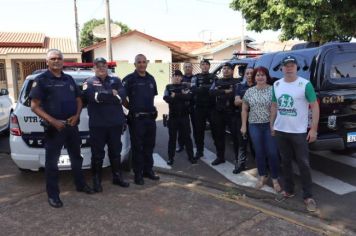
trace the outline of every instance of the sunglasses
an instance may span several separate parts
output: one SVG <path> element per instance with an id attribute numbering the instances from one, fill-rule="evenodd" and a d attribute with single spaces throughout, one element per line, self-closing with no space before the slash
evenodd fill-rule
<path id="1" fill-rule="evenodd" d="M 54 58 L 49 58 L 50 61 L 54 61 L 58 60 L 59 61 L 64 59 L 61 57 L 52 57 Z"/>

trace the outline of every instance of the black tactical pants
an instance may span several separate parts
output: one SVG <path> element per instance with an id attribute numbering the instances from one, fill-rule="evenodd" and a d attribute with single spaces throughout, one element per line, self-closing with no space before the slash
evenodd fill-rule
<path id="1" fill-rule="evenodd" d="M 225 159 L 225 144 L 226 128 L 228 128 L 232 136 L 235 157 L 239 156 L 238 155 L 239 145 L 238 124 L 237 119 L 238 121 L 237 113 L 223 111 L 219 111 L 215 110 L 212 113 L 212 124 L 215 130 L 215 134 L 214 143 L 216 148 L 217 156 L 218 158 Z"/>
<path id="2" fill-rule="evenodd" d="M 181 139 L 183 145 L 186 147 L 186 151 L 189 159 L 193 159 L 193 146 L 192 141 L 190 136 L 191 134 L 190 124 L 189 119 L 189 114 L 181 116 L 175 117 L 171 115 L 170 116 L 168 122 L 169 139 L 168 144 L 168 154 L 169 158 L 173 158 L 175 154 L 176 142 L 177 138 L 177 134 L 178 132 L 181 137 L 182 141 Z"/>

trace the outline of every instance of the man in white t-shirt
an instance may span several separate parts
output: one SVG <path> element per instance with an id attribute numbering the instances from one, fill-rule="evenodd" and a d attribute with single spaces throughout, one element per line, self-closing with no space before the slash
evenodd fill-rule
<path id="1" fill-rule="evenodd" d="M 294 187 L 292 163 L 294 156 L 299 169 L 302 185 L 304 202 L 308 211 L 316 211 L 316 203 L 312 196 L 311 187 L 312 189 L 312 181 L 310 171 L 308 142 L 310 143 L 315 141 L 317 137 L 317 130 L 319 118 L 319 107 L 314 89 L 311 83 L 307 80 L 297 76 L 297 61 L 295 57 L 291 56 L 287 56 L 281 61 L 284 77 L 273 84 L 273 89 L 271 113 L 271 127 L 272 135 L 275 135 L 282 160 L 282 166 L 284 178 L 284 190 L 278 198 L 280 200 L 292 197 L 294 196 Z M 307 133 L 308 123 L 308 117 L 310 107 L 312 114 L 312 122 L 309 130 Z"/>

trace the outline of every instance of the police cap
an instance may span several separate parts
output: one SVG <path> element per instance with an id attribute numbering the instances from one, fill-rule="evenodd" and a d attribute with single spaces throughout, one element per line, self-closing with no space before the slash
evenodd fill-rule
<path id="1" fill-rule="evenodd" d="M 281 63 L 283 65 L 285 65 L 289 63 L 293 63 L 297 65 L 297 60 L 294 56 L 288 55 L 285 57 L 284 57 Z"/>
<path id="2" fill-rule="evenodd" d="M 223 65 L 223 67 L 228 67 L 233 70 L 233 65 L 231 63 L 227 62 L 226 61 Z"/>
<path id="3" fill-rule="evenodd" d="M 106 59 L 102 57 L 99 57 L 94 60 L 94 64 L 96 65 L 100 63 L 107 64 L 107 63 Z"/>
<path id="4" fill-rule="evenodd" d="M 200 64 L 205 63 L 209 65 L 210 65 L 210 61 L 207 59 L 202 59 L 200 63 Z"/>
<path id="5" fill-rule="evenodd" d="M 183 76 L 183 73 L 179 70 L 175 70 L 173 74 L 173 76 Z"/>

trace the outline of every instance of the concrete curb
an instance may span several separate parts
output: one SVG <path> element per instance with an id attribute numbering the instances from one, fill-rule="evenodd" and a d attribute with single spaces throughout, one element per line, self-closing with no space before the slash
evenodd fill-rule
<path id="1" fill-rule="evenodd" d="M 260 211 L 266 214 L 307 228 L 318 233 L 329 235 L 356 235 L 351 229 L 335 226 L 331 220 L 325 219 L 322 220 L 314 215 L 310 215 L 300 212 L 287 210 L 279 206 L 276 201 L 276 205 L 273 205 L 260 201 L 264 199 L 274 200 L 274 194 L 269 193 L 238 185 L 232 184 L 228 186 L 198 177 L 193 176 L 186 174 L 160 168 L 156 168 L 157 172 L 162 174 L 180 178 L 190 181 L 195 182 L 196 186 L 200 186 L 204 188 L 217 190 L 219 194 L 208 193 L 215 197 L 236 203 L 237 204 Z M 226 194 L 233 190 L 235 193 L 229 196 Z"/>

